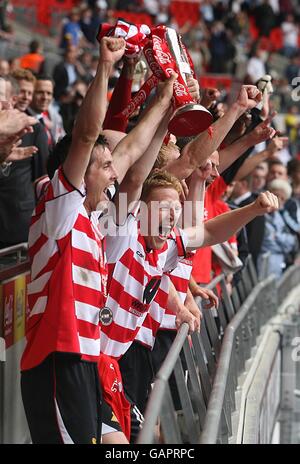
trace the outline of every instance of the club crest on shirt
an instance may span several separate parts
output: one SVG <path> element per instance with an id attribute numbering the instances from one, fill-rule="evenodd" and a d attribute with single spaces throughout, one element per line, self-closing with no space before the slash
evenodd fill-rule
<path id="1" fill-rule="evenodd" d="M 144 305 L 144 304 L 137 300 L 133 300 L 132 303 L 130 310 L 129 308 L 130 313 L 131 313 L 139 317 L 140 317 L 147 311 L 148 307 L 148 305 Z"/>

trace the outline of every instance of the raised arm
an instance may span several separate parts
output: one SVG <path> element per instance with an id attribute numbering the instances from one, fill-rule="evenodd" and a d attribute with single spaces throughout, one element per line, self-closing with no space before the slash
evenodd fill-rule
<path id="1" fill-rule="evenodd" d="M 200 134 L 192 141 L 187 144 L 182 151 L 182 156 L 168 167 L 168 171 L 179 179 L 187 178 L 195 169 L 203 163 L 205 159 L 217 149 L 233 125 L 242 114 L 249 109 L 255 107 L 261 98 L 261 94 L 255 86 L 244 85 L 241 89 L 236 102 L 232 105 L 222 118 L 218 119 L 212 126 L 212 131 L 205 131 Z"/>
<path id="2" fill-rule="evenodd" d="M 203 223 L 204 213 L 205 187 L 207 178 L 209 177 L 212 171 L 212 164 L 210 160 L 206 160 L 201 167 L 197 168 L 192 175 L 189 185 L 188 194 L 186 200 L 183 204 L 182 219 L 182 224 L 183 228 L 187 228 L 191 227 L 198 226 Z"/>
<path id="3" fill-rule="evenodd" d="M 145 181 L 152 169 L 161 147 L 165 136 L 167 132 L 168 125 L 172 112 L 171 108 L 165 115 L 148 148 L 139 160 L 134 163 L 128 171 L 123 180 L 120 186 L 118 194 L 115 200 L 115 206 L 119 211 L 118 216 L 120 223 L 123 223 L 125 216 L 129 210 L 130 204 L 140 199 L 141 194 L 144 181 Z M 126 209 L 122 208 L 122 212 L 119 206 L 119 195 L 126 192 L 126 199 L 127 207 Z"/>
<path id="4" fill-rule="evenodd" d="M 128 124 L 128 118 L 124 117 L 118 117 L 117 115 L 124 110 L 131 100 L 131 91 L 135 68 L 138 58 L 125 58 L 124 56 L 124 61 L 122 70 L 119 78 L 114 89 L 107 111 L 103 125 L 103 129 L 109 129 L 117 131 L 125 132 Z"/>
<path id="5" fill-rule="evenodd" d="M 157 130 L 168 111 L 173 93 L 173 85 L 177 76 L 175 72 L 164 84 L 164 90 L 155 97 L 149 109 L 146 111 L 141 119 L 128 135 L 120 141 L 113 152 L 113 157 L 119 177 L 119 182 L 121 183 L 130 167 L 146 152 L 155 135 Z"/>
<path id="6" fill-rule="evenodd" d="M 101 131 L 104 118 L 106 112 L 108 79 L 114 63 L 118 61 L 123 56 L 125 49 L 125 43 L 123 39 L 105 37 L 101 40 L 100 47 L 100 58 L 95 78 L 90 86 L 81 106 L 73 128 L 72 139 L 72 143 L 68 155 L 64 164 L 64 171 L 70 183 L 79 188 L 88 165 L 93 147 Z"/>
<path id="7" fill-rule="evenodd" d="M 220 215 L 204 223 L 200 231 L 198 227 L 189 228 L 184 230 L 187 237 L 187 250 L 193 250 L 202 247 L 210 246 L 218 243 L 222 243 L 237 232 L 240 229 L 257 216 L 260 216 L 277 210 L 279 206 L 277 197 L 268 191 L 263 193 L 262 193 L 257 197 L 256 201 L 247 206 Z"/>
<path id="8" fill-rule="evenodd" d="M 269 119 L 256 126 L 253 130 L 242 137 L 224 149 L 219 151 L 220 160 L 219 171 L 221 173 L 234 163 L 245 151 L 252 147 L 273 137 L 276 132 L 273 128 L 268 126 L 270 122 Z"/>
<path id="9" fill-rule="evenodd" d="M 245 161 L 238 171 L 234 179 L 236 181 L 240 180 L 252 173 L 252 172 L 258 164 L 269 159 L 273 159 L 277 151 L 282 149 L 288 141 L 288 137 L 274 137 L 266 149 L 260 152 L 255 154 L 246 160 Z"/>

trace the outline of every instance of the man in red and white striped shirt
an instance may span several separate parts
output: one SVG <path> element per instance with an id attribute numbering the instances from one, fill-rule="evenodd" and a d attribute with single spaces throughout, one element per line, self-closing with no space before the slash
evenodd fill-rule
<path id="1" fill-rule="evenodd" d="M 98 138 L 105 115 L 107 83 L 112 66 L 124 54 L 124 43 L 122 39 L 105 39 L 100 46 L 101 56 L 96 76 L 81 107 L 73 132 L 71 146 L 68 139 L 60 149 L 67 148 L 67 158 L 55 174 L 33 214 L 29 238 L 29 250 L 31 258 L 31 282 L 28 288 L 29 305 L 31 310 L 27 328 L 27 343 L 21 362 L 21 377 L 22 397 L 33 443 L 98 443 L 101 438 L 101 395 L 97 366 L 100 351 L 99 308 L 103 307 L 106 290 L 106 271 L 103 238 L 97 227 L 98 213 L 93 213 L 99 201 L 105 200 L 105 190 L 118 178 L 112 163 L 112 157 L 102 138 Z"/>
<path id="2" fill-rule="evenodd" d="M 33 441 L 37 443 L 99 443 L 101 432 L 101 394 L 97 366 L 100 350 L 100 322 L 104 323 L 108 315 L 104 305 L 106 296 L 107 272 L 104 241 L 99 224 L 102 209 L 107 207 L 107 189 L 116 182 L 117 176 L 113 162 L 117 167 L 119 181 L 123 179 L 128 169 L 147 149 L 163 117 L 163 109 L 169 107 L 172 94 L 173 80 L 167 80 L 160 95 L 130 134 L 121 140 L 112 155 L 100 134 L 106 110 L 106 97 L 108 80 L 113 64 L 121 58 L 124 52 L 124 40 L 104 37 L 100 45 L 100 59 L 96 75 L 81 106 L 71 137 L 67 136 L 58 143 L 49 166 L 53 176 L 33 215 L 29 241 L 32 264 L 32 279 L 29 285 L 29 303 L 31 311 L 27 331 L 27 343 L 21 363 L 22 377 L 22 397 Z"/>

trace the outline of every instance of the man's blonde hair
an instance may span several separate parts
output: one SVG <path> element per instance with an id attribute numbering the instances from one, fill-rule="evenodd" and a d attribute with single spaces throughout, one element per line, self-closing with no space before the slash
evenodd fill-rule
<path id="1" fill-rule="evenodd" d="M 162 169 L 167 165 L 168 159 L 168 148 L 166 144 L 163 144 L 159 152 L 156 160 L 154 164 L 154 169 Z"/>
<path id="2" fill-rule="evenodd" d="M 167 145 L 164 142 L 162 145 L 154 165 L 155 170 L 156 169 L 162 169 L 166 167 L 169 161 L 169 154 L 171 149 L 178 148 L 176 144 L 175 144 L 171 141 L 169 141 Z"/>
<path id="3" fill-rule="evenodd" d="M 158 188 L 171 188 L 177 191 L 180 197 L 182 193 L 182 187 L 180 181 L 176 177 L 165 171 L 161 171 L 155 168 L 150 174 L 144 183 L 141 198 L 141 200 L 146 201 L 149 195 L 153 189 Z"/>
<path id="4" fill-rule="evenodd" d="M 12 78 L 13 78 L 18 81 L 23 80 L 30 82 L 35 86 L 36 80 L 35 76 L 33 74 L 30 70 L 19 68 L 21 69 L 17 69 L 11 73 Z"/>

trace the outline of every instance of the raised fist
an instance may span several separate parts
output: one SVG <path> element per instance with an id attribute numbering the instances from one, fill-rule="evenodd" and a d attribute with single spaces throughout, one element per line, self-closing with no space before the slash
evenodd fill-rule
<path id="1" fill-rule="evenodd" d="M 201 89 L 201 98 L 200 102 L 205 108 L 210 109 L 211 106 L 220 98 L 221 94 L 219 90 L 215 88 L 203 88 L 205 89 Z"/>
<path id="2" fill-rule="evenodd" d="M 273 212 L 279 209 L 279 202 L 277 196 L 268 191 L 264 192 L 262 192 L 257 198 L 254 204 L 257 210 L 257 215 L 264 215 L 264 214 Z"/>
<path id="3" fill-rule="evenodd" d="M 258 90 L 256 86 L 252 85 L 243 85 L 241 88 L 236 102 L 242 112 L 244 112 L 253 108 L 257 106 L 257 105 L 262 99 L 262 95 L 260 91 Z"/>
<path id="4" fill-rule="evenodd" d="M 195 170 L 195 175 L 199 178 L 204 181 L 208 179 L 212 172 L 212 163 L 210 159 L 207 159 L 202 165 Z"/>
<path id="5" fill-rule="evenodd" d="M 125 40 L 121 38 L 103 37 L 100 43 L 100 61 L 104 62 L 108 62 L 112 64 L 116 63 L 121 59 L 124 54 L 125 50 Z"/>

